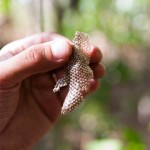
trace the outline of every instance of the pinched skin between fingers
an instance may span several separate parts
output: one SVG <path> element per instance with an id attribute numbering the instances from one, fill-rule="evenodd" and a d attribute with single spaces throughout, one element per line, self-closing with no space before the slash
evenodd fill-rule
<path id="1" fill-rule="evenodd" d="M 10 83 L 12 84 L 17 83 L 28 77 L 37 73 L 41 73 L 43 72 L 50 71 L 57 68 L 57 67 L 61 67 L 63 65 L 68 61 L 71 54 L 71 49 L 72 49 L 70 44 L 64 40 L 58 40 L 54 41 L 42 44 L 32 46 L 28 48 L 20 53 L 9 59 L 0 63 L 0 70 L 3 70 L 1 71 L 0 80 L 1 81 L 0 83 L 1 85 L 5 84 Z"/>
<path id="2" fill-rule="evenodd" d="M 94 78 L 99 78 L 104 76 L 106 72 L 105 66 L 101 63 L 102 58 L 102 54 L 99 48 L 94 46 L 92 46 L 91 50 L 89 56 L 90 54 L 90 66 L 94 73 Z M 57 79 L 59 79 L 63 77 L 64 75 L 64 67 L 63 69 L 55 70 L 56 75 L 57 74 L 56 78 L 57 76 Z"/>
<path id="3" fill-rule="evenodd" d="M 94 79 L 90 82 L 90 87 L 86 95 L 87 95 L 99 88 L 100 84 L 98 80 L 100 78 L 104 76 L 106 71 L 105 72 L 105 68 L 104 65 L 100 63 L 102 59 L 102 54 L 99 48 L 94 46 L 92 46 L 91 49 L 90 54 L 89 52 L 90 58 L 90 66 L 93 71 L 94 75 Z M 63 104 L 65 98 L 67 93 L 68 93 L 68 87 L 64 87 L 66 88 L 62 88 L 61 90 L 62 91 L 58 93 L 58 95 L 61 101 L 61 104 Z M 64 74 L 64 69 L 60 69 L 62 70 L 58 69 L 60 70 L 55 71 L 57 80 L 63 78 Z"/>

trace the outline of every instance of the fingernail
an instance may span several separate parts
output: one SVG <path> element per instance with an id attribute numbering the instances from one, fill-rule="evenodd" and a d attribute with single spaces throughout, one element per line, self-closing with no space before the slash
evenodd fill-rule
<path id="1" fill-rule="evenodd" d="M 70 48 L 71 50 L 71 46 L 70 45 L 67 41 L 63 40 L 55 40 L 57 41 L 53 41 L 51 44 L 51 48 L 53 55 L 53 57 L 57 60 L 61 59 L 65 59 L 69 57 L 71 52 Z"/>

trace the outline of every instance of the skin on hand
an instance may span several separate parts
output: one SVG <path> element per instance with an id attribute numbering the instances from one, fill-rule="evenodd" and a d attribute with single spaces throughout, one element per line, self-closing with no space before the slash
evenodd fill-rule
<path id="1" fill-rule="evenodd" d="M 70 41 L 64 37 L 57 34 L 47 33 L 42 33 L 37 35 L 36 35 L 19 40 L 11 43 L 5 46 L 0 52 L 0 118 L 0 145 L 3 150 L 7 150 L 9 149 L 14 150 L 19 149 L 26 150 L 45 134 L 49 129 L 56 121 L 59 118 L 63 101 L 67 93 L 68 88 L 66 87 L 62 89 L 59 93 L 53 93 L 53 90 L 55 83 L 53 76 L 54 71 L 59 79 L 63 74 L 63 66 L 68 62 L 72 52 L 72 47 Z M 105 68 L 100 62 L 102 58 L 102 55 L 99 49 L 93 46 L 90 53 L 90 65 L 94 73 L 94 78 L 91 82 L 91 87 L 89 93 L 93 91 L 99 87 L 98 78 L 102 77 L 105 73 Z"/>

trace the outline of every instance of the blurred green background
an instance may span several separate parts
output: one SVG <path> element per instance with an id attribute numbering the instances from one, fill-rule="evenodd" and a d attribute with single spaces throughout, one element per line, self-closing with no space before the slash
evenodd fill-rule
<path id="1" fill-rule="evenodd" d="M 91 42 L 100 48 L 103 54 L 103 62 L 106 66 L 107 74 L 101 81 L 101 88 L 86 98 L 86 101 L 78 109 L 66 116 L 62 116 L 60 120 L 57 123 L 49 132 L 32 150 L 150 150 L 150 63 L 150 0 L 0 0 L 0 48 L 12 41 L 29 35 L 43 31 L 57 32 L 71 39 L 72 39 L 76 30 L 85 32 L 89 34 L 91 39 Z"/>

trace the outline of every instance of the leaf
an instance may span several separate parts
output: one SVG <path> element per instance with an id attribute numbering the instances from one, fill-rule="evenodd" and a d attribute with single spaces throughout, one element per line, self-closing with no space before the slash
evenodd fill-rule
<path id="1" fill-rule="evenodd" d="M 100 140 L 95 140 L 90 142 L 86 144 L 84 150 L 121 150 L 122 148 L 122 144 L 119 140 L 115 139 L 104 139 Z"/>

